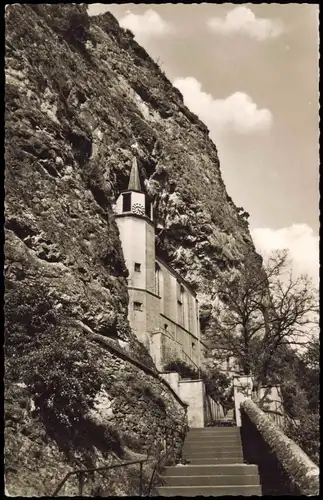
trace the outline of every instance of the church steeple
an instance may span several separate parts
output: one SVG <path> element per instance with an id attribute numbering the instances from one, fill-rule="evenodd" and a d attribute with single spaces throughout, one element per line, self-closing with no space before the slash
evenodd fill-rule
<path id="1" fill-rule="evenodd" d="M 132 165 L 128 185 L 128 189 L 121 191 L 116 203 L 115 211 L 117 217 L 133 216 L 145 218 L 146 222 L 148 218 L 152 223 L 153 219 L 153 208 L 152 201 L 148 195 L 142 190 L 139 174 L 139 171 L 136 157 L 134 154 L 132 161 Z M 132 148 L 134 149 L 135 144 Z"/>
<path id="2" fill-rule="evenodd" d="M 132 166 L 129 179 L 128 190 L 132 190 L 142 192 L 138 168 L 137 161 L 136 157 L 133 157 L 132 164 Z"/>

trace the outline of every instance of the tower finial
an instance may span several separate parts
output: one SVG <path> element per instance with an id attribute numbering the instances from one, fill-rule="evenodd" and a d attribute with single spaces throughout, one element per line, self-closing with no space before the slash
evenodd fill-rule
<path id="1" fill-rule="evenodd" d="M 128 189 L 131 190 L 140 191 L 141 193 L 141 187 L 137 162 L 137 160 L 135 156 L 134 155 L 132 162 L 132 166 L 129 179 Z M 137 148 L 137 144 L 135 144 L 131 147 L 136 150 Z"/>

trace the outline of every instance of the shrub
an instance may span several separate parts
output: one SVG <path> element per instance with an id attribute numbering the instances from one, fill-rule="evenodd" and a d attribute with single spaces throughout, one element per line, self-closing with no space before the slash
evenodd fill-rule
<path id="1" fill-rule="evenodd" d="M 151 402 L 158 407 L 161 411 L 165 412 L 166 411 L 166 407 L 165 403 L 163 399 L 160 395 L 156 394 L 154 390 L 148 385 L 144 382 L 138 381 L 135 384 L 134 389 L 140 393 L 147 402 L 149 401 Z"/>
<path id="2" fill-rule="evenodd" d="M 8 389 L 17 381 L 25 383 L 34 400 L 38 414 L 50 435 L 61 445 L 72 446 L 74 440 L 94 403 L 95 394 L 99 391 L 101 383 L 99 369 L 90 361 L 86 343 L 83 338 L 78 338 L 79 332 L 74 326 L 65 321 L 63 316 L 57 313 L 45 287 L 39 284 L 31 286 L 14 283 L 7 283 L 6 290 L 5 356 L 6 382 Z"/>
<path id="3" fill-rule="evenodd" d="M 320 460 L 320 416 L 318 412 L 316 413 L 304 413 L 298 420 L 299 424 L 292 424 L 290 421 L 285 430 L 286 434 L 298 444 L 313 461 L 317 465 L 319 466 Z"/>
<path id="4" fill-rule="evenodd" d="M 199 379 L 199 375 L 197 370 L 191 367 L 184 362 L 180 360 L 176 360 L 171 362 L 164 366 L 164 370 L 167 371 L 174 371 L 178 373 L 182 378 L 187 378 L 193 380 Z"/>
<path id="5" fill-rule="evenodd" d="M 37 13 L 44 16 L 46 20 L 53 30 L 60 34 L 68 43 L 78 49 L 84 49 L 85 44 L 89 37 L 90 24 L 90 20 L 86 10 L 83 6 L 74 6 L 72 9 L 70 5 L 55 4 L 55 5 L 32 6 Z"/>

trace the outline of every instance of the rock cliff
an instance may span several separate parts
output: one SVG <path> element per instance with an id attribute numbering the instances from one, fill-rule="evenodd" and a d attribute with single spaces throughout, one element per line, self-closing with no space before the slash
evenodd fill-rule
<path id="1" fill-rule="evenodd" d="M 131 145 L 137 141 L 139 169 L 147 191 L 153 198 L 157 222 L 156 241 L 158 251 L 197 291 L 201 302 L 202 322 L 205 333 L 212 328 L 212 299 L 218 274 L 238 272 L 247 253 L 261 266 L 261 260 L 255 252 L 246 221 L 227 194 L 221 175 L 216 147 L 209 138 L 207 127 L 185 107 L 182 96 L 143 48 L 136 43 L 131 32 L 122 29 L 110 13 L 89 19 L 84 4 L 24 5 L 14 4 L 6 8 L 5 161 L 5 236 L 6 336 L 5 351 L 6 415 L 6 483 L 10 494 L 49 495 L 66 472 L 80 466 L 107 463 L 113 450 L 119 456 L 131 456 L 131 451 L 145 453 L 150 445 L 154 453 L 159 439 L 171 434 L 179 441 L 185 410 L 158 377 L 136 365 L 136 360 L 154 370 L 150 356 L 133 335 L 127 321 L 127 274 L 112 208 L 119 190 L 125 188 L 131 166 Z M 134 492 L 125 480 L 123 488 L 109 491 L 119 494 Z M 66 494 L 74 494 L 71 485 Z"/>

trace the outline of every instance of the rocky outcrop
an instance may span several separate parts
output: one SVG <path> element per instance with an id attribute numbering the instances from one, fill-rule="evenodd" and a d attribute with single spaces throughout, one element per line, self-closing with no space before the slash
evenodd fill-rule
<path id="1" fill-rule="evenodd" d="M 196 289 L 202 304 L 202 317 L 205 330 L 212 327 L 212 297 L 218 273 L 239 270 L 246 254 L 250 253 L 257 259 L 246 221 L 227 194 L 221 176 L 216 147 L 209 138 L 206 126 L 184 106 L 182 97 L 129 31 L 121 29 L 111 13 L 89 19 L 85 4 L 25 5 L 14 4 L 6 8 L 6 86 L 5 206 L 6 364 L 6 464 L 8 468 L 7 486 L 11 494 L 45 495 L 45 486 L 54 482 L 46 471 L 66 472 L 80 463 L 93 465 L 106 459 L 109 444 L 102 450 L 88 446 L 82 436 L 98 434 L 100 443 L 112 443 L 105 435 L 111 423 L 112 434 L 118 431 L 121 455 L 129 437 L 131 449 L 162 435 L 166 428 L 178 434 L 184 410 L 172 395 L 152 377 L 135 372 L 83 333 L 88 329 L 111 342 L 128 354 L 152 368 L 153 363 L 148 353 L 132 334 L 127 321 L 128 298 L 126 284 L 127 274 L 112 208 L 119 190 L 126 186 L 131 166 L 131 145 L 137 141 L 139 169 L 147 191 L 153 198 L 157 223 L 157 249 Z M 112 422 L 100 421 L 104 404 Z M 142 405 L 138 403 L 138 393 L 143 394 Z M 135 391 L 142 378 L 141 392 Z M 39 463 L 35 465 L 34 446 Z M 141 418 L 146 426 L 137 424 Z"/>

